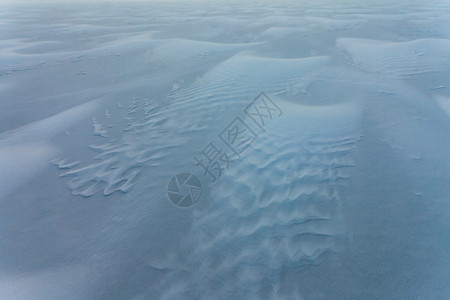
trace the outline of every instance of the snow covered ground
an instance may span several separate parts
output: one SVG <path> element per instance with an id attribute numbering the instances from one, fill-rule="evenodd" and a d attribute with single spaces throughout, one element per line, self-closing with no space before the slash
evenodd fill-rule
<path id="1" fill-rule="evenodd" d="M 263 1 L 19 4 L 0 4 L 0 299 L 450 299 L 450 24 L 450 4 L 446 1 Z"/>

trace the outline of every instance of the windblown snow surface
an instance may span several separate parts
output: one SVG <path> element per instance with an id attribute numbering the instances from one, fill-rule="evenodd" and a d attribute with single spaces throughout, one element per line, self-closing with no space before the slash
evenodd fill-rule
<path id="1" fill-rule="evenodd" d="M 75 4 L 2 4 L 0 16 L 0 299 L 450 299 L 450 4 L 446 1 L 367 1 L 217 2 L 166 2 Z M 168 199 L 169 180 L 181 172 L 195 175 L 203 185 L 200 199 L 191 207 L 179 208 Z M 233 120 L 241 121 L 254 135 L 246 150 L 235 155 L 222 139 Z M 210 145 L 229 155 L 226 167 L 214 179 L 196 161 Z M 264 110 L 264 127 L 243 110 L 259 95 L 266 95 L 279 110 Z"/>

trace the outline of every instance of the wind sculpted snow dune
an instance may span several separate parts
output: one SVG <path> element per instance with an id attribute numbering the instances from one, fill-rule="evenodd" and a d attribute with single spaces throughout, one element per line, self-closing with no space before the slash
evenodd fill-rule
<path id="1" fill-rule="evenodd" d="M 323 263 L 328 263 L 345 247 L 348 234 L 342 212 L 342 201 L 339 189 L 348 177 L 347 169 L 353 167 L 352 152 L 360 137 L 360 127 L 361 109 L 359 103 L 345 103 L 340 105 L 323 107 L 309 107 L 277 99 L 277 103 L 285 110 L 280 119 L 273 123 L 267 133 L 259 136 L 257 141 L 245 157 L 237 162 L 211 191 L 209 206 L 195 211 L 192 228 L 182 247 L 187 254 L 187 263 L 181 270 L 170 272 L 162 286 L 152 288 L 165 290 L 163 299 L 172 299 L 189 295 L 193 298 L 213 297 L 217 299 L 242 298 L 300 298 L 305 285 L 312 279 L 306 273 L 298 274 Z"/>
<path id="2" fill-rule="evenodd" d="M 383 2 L 318 1 L 279 3 L 244 1 L 113 3 L 0 5 L 0 298 L 11 299 L 389 299 L 445 299 L 449 295 L 450 165 L 450 125 L 449 98 L 450 50 L 447 21 L 450 7 L 445 1 Z M 247 136 L 239 136 L 241 150 L 231 147 L 244 123 Z M 224 167 L 212 164 L 217 156 Z"/>
<path id="3" fill-rule="evenodd" d="M 372 40 L 352 39 L 344 39 L 337 39 L 337 46 L 347 51 L 350 55 L 354 62 L 356 67 L 366 71 L 372 72 L 383 73 L 396 78 L 405 78 L 435 72 L 441 72 L 447 70 L 450 66 L 450 40 L 440 39 L 422 39 L 405 42 L 392 42 Z"/>
<path id="4" fill-rule="evenodd" d="M 99 153 L 96 157 L 97 162 L 88 166 L 76 165 L 59 167 L 63 169 L 71 169 L 60 174 L 64 177 L 70 176 L 69 186 L 75 195 L 90 196 L 101 190 L 106 196 L 115 191 L 127 192 L 134 184 L 136 176 L 140 173 L 142 168 L 153 168 L 151 182 L 163 175 L 154 172 L 170 170 L 168 168 L 156 169 L 169 156 L 178 156 L 180 161 L 193 159 L 188 156 L 204 136 L 212 136 L 232 118 L 232 114 L 240 110 L 246 102 L 257 94 L 262 85 L 268 93 L 294 95 L 301 93 L 329 60 L 327 57 L 319 57 L 300 59 L 278 59 L 239 54 L 220 64 L 200 78 L 189 87 L 171 92 L 171 105 L 162 108 L 150 100 L 134 100 L 127 108 L 119 106 L 119 110 L 125 110 L 130 119 L 119 140 L 114 140 L 105 144 L 88 146 L 93 150 Z M 101 124 L 94 121 L 94 132 L 107 138 L 107 127 L 99 133 Z M 182 145 L 185 149 L 184 153 L 179 150 Z M 269 74 L 263 70 L 272 69 Z M 217 121 L 217 115 L 223 116 Z M 167 172 L 164 176 L 172 175 Z"/>
<path id="5" fill-rule="evenodd" d="M 84 118 L 98 107 L 100 101 L 93 101 L 68 110 L 46 119 L 30 124 L 9 132 L 0 135 L 0 181 L 2 182 L 0 192 L 0 199 L 4 198 L 16 189 L 26 184 L 43 170 L 47 166 L 49 159 L 56 155 L 60 150 L 58 146 L 51 142 L 51 138 L 70 127 Z"/>

